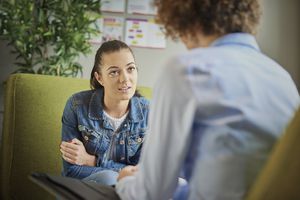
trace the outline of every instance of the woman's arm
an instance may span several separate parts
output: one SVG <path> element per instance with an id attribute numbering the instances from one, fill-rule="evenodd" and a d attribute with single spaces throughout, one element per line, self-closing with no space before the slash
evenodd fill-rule
<path id="1" fill-rule="evenodd" d="M 63 123 L 62 140 L 62 142 L 60 146 L 60 150 L 62 154 L 63 162 L 63 175 L 65 176 L 82 179 L 92 174 L 103 170 L 107 168 L 97 167 L 97 164 L 95 160 L 97 159 L 95 155 L 91 155 L 87 153 L 81 141 L 79 139 L 78 141 L 79 135 L 78 130 L 67 125 Z M 72 142 L 67 142 L 70 141 Z"/>
<path id="2" fill-rule="evenodd" d="M 197 104 L 188 85 L 188 81 L 185 77 L 182 69 L 172 68 L 168 66 L 162 72 L 161 78 L 155 88 L 151 105 L 150 112 L 149 130 L 147 134 L 138 167 L 138 171 L 133 171 L 131 167 L 127 167 L 120 172 L 119 181 L 116 186 L 117 192 L 122 199 L 167 199 L 172 198 L 172 194 L 177 186 L 179 173 L 181 168 L 190 139 L 189 134 Z M 169 65 L 174 66 L 179 65 L 174 62 Z"/>
<path id="3" fill-rule="evenodd" d="M 105 168 L 118 172 L 122 169 L 127 166 L 128 165 L 126 165 L 122 163 L 116 162 L 112 160 L 108 160 L 110 161 L 105 162 L 105 164 L 101 166 L 104 168 Z"/>
<path id="4" fill-rule="evenodd" d="M 83 178 L 88 176 L 96 172 L 103 170 L 104 169 L 96 166 L 96 162 L 94 165 L 94 155 L 87 154 L 87 153 L 80 139 L 80 133 L 77 127 L 78 125 L 77 116 L 73 103 L 73 97 L 68 99 L 68 100 L 64 109 L 62 120 L 62 142 L 60 146 L 60 150 L 62 154 L 63 160 L 63 170 L 62 174 L 66 176 L 77 178 Z M 82 155 L 86 155 L 83 158 Z"/>
<path id="5" fill-rule="evenodd" d="M 63 141 L 60 146 L 60 150 L 62 154 L 63 159 L 71 164 L 76 165 L 94 167 L 98 166 L 97 165 L 97 156 L 93 155 L 87 153 L 83 144 L 81 141 L 75 138 L 69 142 L 65 142 Z M 126 166 L 125 164 L 120 163 L 110 160 L 106 162 L 100 167 L 103 169 L 108 169 L 116 171 L 118 171 Z"/>
<path id="6" fill-rule="evenodd" d="M 96 164 L 97 159 L 95 155 L 88 154 L 82 142 L 76 138 L 75 138 L 68 142 L 65 142 L 63 140 L 60 146 L 60 151 L 64 160 L 72 164 L 88 166 L 92 166 L 90 167 L 96 166 L 97 162 Z"/>
<path id="7" fill-rule="evenodd" d="M 67 102 L 63 113 L 62 120 L 62 142 L 60 146 L 60 150 L 62 154 L 63 162 L 63 175 L 67 176 L 81 179 L 86 177 L 92 174 L 104 170 L 108 170 L 106 169 L 117 171 L 117 172 L 121 169 L 127 165 L 125 165 L 117 162 L 109 161 L 106 165 L 99 167 L 101 162 L 101 158 L 99 158 L 94 155 L 88 154 L 83 144 L 80 140 L 81 136 L 77 126 L 78 126 L 77 115 L 74 107 L 72 104 L 72 96 Z"/>

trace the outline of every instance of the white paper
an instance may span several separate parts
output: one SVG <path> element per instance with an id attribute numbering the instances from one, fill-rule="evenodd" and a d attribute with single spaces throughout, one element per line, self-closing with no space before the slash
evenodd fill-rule
<path id="1" fill-rule="evenodd" d="M 131 19 L 130 19 L 126 19 L 126 32 L 125 41 L 128 45 L 133 46 L 140 47 L 161 48 L 165 48 L 166 46 L 166 40 L 164 35 L 162 31 L 161 30 L 161 26 L 160 26 L 154 22 L 154 20 Z"/>
<path id="2" fill-rule="evenodd" d="M 123 40 L 123 32 L 124 18 L 120 17 L 105 17 L 103 18 L 102 37 L 102 42 L 108 41 L 111 40 Z"/>
<path id="3" fill-rule="evenodd" d="M 133 19 L 127 19 L 126 22 L 126 36 L 125 41 L 128 45 L 135 46 L 140 46 L 145 47 L 147 44 L 146 38 L 147 24 L 147 20 Z"/>
<path id="4" fill-rule="evenodd" d="M 101 11 L 114 12 L 125 12 L 125 0 L 105 0 L 101 1 Z"/>
<path id="5" fill-rule="evenodd" d="M 148 28 L 147 33 L 148 39 L 148 44 L 146 44 L 150 47 L 157 48 L 166 48 L 166 38 L 163 32 L 162 31 L 162 26 L 155 23 L 153 19 L 152 20 L 148 20 Z"/>
<path id="6" fill-rule="evenodd" d="M 156 10 L 154 6 L 153 5 L 153 0 L 128 0 L 127 11 L 130 14 L 141 14 L 152 15 L 156 15 Z"/>

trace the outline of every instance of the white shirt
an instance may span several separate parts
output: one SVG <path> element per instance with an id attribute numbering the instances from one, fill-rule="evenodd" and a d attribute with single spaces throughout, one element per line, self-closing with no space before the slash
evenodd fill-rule
<path id="1" fill-rule="evenodd" d="M 165 67 L 155 87 L 150 112 L 149 130 L 142 152 L 139 164 L 139 170 L 135 175 L 123 178 L 116 186 L 116 190 L 121 199 L 140 200 L 146 199 L 153 200 L 162 200 L 172 198 L 177 185 L 177 179 L 181 170 L 188 181 L 188 188 L 181 193 L 181 199 L 229 200 L 242 199 L 264 163 L 273 145 L 279 137 L 299 105 L 299 94 L 289 74 L 276 63 L 261 53 L 253 36 L 249 34 L 237 33 L 226 35 L 214 42 L 211 47 L 194 49 L 185 54 L 172 59 Z"/>
<path id="2" fill-rule="evenodd" d="M 116 131 L 120 126 L 123 122 L 127 116 L 129 112 L 128 110 L 123 116 L 119 118 L 115 118 L 111 116 L 103 110 L 103 113 L 107 118 L 114 131 Z"/>

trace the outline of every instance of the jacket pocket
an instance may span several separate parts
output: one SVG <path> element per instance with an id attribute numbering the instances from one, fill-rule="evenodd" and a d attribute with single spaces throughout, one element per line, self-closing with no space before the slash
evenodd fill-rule
<path id="1" fill-rule="evenodd" d="M 78 128 L 81 133 L 82 139 L 82 141 L 84 145 L 87 152 L 88 153 L 94 155 L 95 155 L 98 150 L 99 149 L 100 149 L 102 143 L 102 139 L 103 135 L 99 132 L 89 128 L 83 125 L 78 125 Z"/>
<path id="2" fill-rule="evenodd" d="M 142 143 L 143 143 L 146 129 L 138 129 L 140 130 L 135 133 L 129 133 L 128 142 L 128 154 L 129 158 L 138 154 L 141 149 Z"/>

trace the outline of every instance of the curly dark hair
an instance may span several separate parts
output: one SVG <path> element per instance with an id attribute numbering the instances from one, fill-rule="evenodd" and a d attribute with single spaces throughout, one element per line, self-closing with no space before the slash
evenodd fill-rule
<path id="1" fill-rule="evenodd" d="M 257 25 L 258 25 L 261 14 L 260 6 L 258 0 L 155 0 L 154 3 L 158 10 L 158 14 L 157 21 L 165 26 L 166 35 L 175 39 L 182 35 L 190 34 L 191 35 L 195 35 L 200 29 L 204 35 L 210 35 L 214 34 L 221 35 L 229 33 L 243 32 L 255 34 Z"/>

